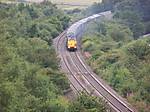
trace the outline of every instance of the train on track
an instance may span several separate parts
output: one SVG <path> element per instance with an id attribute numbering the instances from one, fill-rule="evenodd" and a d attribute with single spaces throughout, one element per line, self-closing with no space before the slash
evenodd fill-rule
<path id="1" fill-rule="evenodd" d="M 89 21 L 98 20 L 96 19 L 101 18 L 106 17 L 106 16 L 111 14 L 111 11 L 107 11 L 102 13 L 96 14 L 95 14 L 86 18 L 82 19 L 75 23 L 73 25 L 68 28 L 67 33 L 67 40 L 66 45 L 68 50 L 71 51 L 76 51 L 78 47 L 77 40 L 78 37 L 81 37 L 82 33 L 83 35 L 84 30 L 86 27 L 87 23 L 91 22 Z"/>
<path id="2" fill-rule="evenodd" d="M 67 49 L 70 51 L 76 51 L 77 49 L 77 39 L 75 35 L 73 34 L 75 33 L 68 33 L 67 36 L 67 42 L 66 46 L 67 44 Z"/>

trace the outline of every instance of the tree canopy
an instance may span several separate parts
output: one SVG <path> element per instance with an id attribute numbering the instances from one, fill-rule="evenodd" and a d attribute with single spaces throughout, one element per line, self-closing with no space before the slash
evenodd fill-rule
<path id="1" fill-rule="evenodd" d="M 60 72 L 59 60 L 53 47 L 52 43 L 52 39 L 58 36 L 60 32 L 67 28 L 70 19 L 63 11 L 59 10 L 56 6 L 49 2 L 44 2 L 40 4 L 32 4 L 28 5 L 20 4 L 17 5 L 13 4 L 4 4 L 0 3 L 0 81 L 0 112 L 68 112 L 73 111 L 72 105 L 68 104 L 71 102 L 64 96 L 66 90 L 70 89 L 69 83 L 64 73 Z M 96 102 L 97 106 L 102 103 L 97 101 L 97 100 L 93 99 L 92 102 Z M 97 107 L 97 110 L 101 110 L 101 108 Z M 89 99 L 91 97 L 86 95 Z M 90 100 L 86 102 L 91 102 Z M 93 112 L 92 110 L 88 112 Z"/>
<path id="2" fill-rule="evenodd" d="M 119 24 L 117 20 L 113 20 L 109 21 L 105 21 L 96 23 L 91 23 L 88 28 L 87 31 L 82 40 L 82 48 L 84 52 L 90 54 L 89 56 L 85 55 L 86 57 L 87 63 L 91 66 L 95 73 L 96 73 L 102 78 L 108 82 L 110 86 L 114 88 L 117 92 L 125 98 L 140 112 L 149 112 L 150 108 L 150 100 L 149 102 L 150 97 L 149 93 L 150 87 L 150 73 L 150 63 L 150 45 L 149 47 L 150 41 L 150 37 L 141 37 L 140 39 L 134 40 L 133 34 L 129 27 L 125 25 L 120 23 Z"/>
<path id="3" fill-rule="evenodd" d="M 149 27 L 150 25 L 150 13 L 149 15 L 150 9 L 150 1 L 148 0 L 115 0 L 103 0 L 102 3 L 96 3 L 89 7 L 84 13 L 87 13 L 85 14 L 89 15 L 102 12 L 105 11 L 111 10 L 114 14 L 114 18 L 117 19 L 118 19 L 119 22 L 125 25 L 130 26 L 128 27 L 132 30 L 134 38 L 136 39 L 140 37 L 141 35 L 145 34 L 150 33 Z"/>

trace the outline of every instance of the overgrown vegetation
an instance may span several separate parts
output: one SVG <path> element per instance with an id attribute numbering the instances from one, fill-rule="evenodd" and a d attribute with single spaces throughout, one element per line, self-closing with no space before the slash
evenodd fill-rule
<path id="1" fill-rule="evenodd" d="M 95 13 L 99 13 L 104 11 L 111 10 L 114 14 L 114 18 L 116 19 L 122 24 L 129 26 L 129 27 L 133 33 L 133 35 L 135 39 L 142 35 L 146 33 L 150 33 L 149 29 L 150 23 L 149 25 L 150 16 L 149 11 L 150 13 L 150 5 L 149 7 L 150 1 L 148 0 L 115 0 L 103 0 L 103 2 L 101 3 L 96 3 L 87 9 L 84 14 L 90 15 Z"/>
<path id="2" fill-rule="evenodd" d="M 27 5 L 21 4 L 15 5 L 9 4 L 0 4 L 0 81 L 0 112 L 71 112 L 69 111 L 76 112 L 72 104 L 77 107 L 79 105 L 83 106 L 80 108 L 91 109 L 87 112 L 94 112 L 95 110 L 99 112 L 103 112 L 105 109 L 103 104 L 92 97 L 88 96 L 84 94 L 78 98 L 81 100 L 70 103 L 64 96 L 63 92 L 69 88 L 69 84 L 64 74 L 61 72 L 59 70 L 58 60 L 56 54 L 52 45 L 52 39 L 56 37 L 61 32 L 68 27 L 68 23 L 70 18 L 64 14 L 61 10 L 58 10 L 56 6 L 48 2 L 45 2 L 41 4 L 33 4 Z M 88 103 L 95 102 L 95 104 L 85 105 L 84 102 Z M 79 112 L 83 112 L 82 109 L 78 111 Z M 84 100 L 88 97 L 88 99 Z"/>
<path id="3" fill-rule="evenodd" d="M 87 61 L 94 71 L 98 74 L 104 79 L 118 92 L 124 97 L 127 98 L 130 103 L 140 112 L 149 112 L 150 108 L 150 100 L 149 102 L 150 97 L 149 93 L 150 93 L 150 54 L 150 37 L 141 38 L 141 35 L 145 33 L 149 33 L 147 27 L 145 27 L 145 23 L 148 23 L 150 19 L 146 13 L 150 8 L 146 5 L 148 5 L 146 1 L 134 0 L 131 1 L 127 0 L 120 0 L 116 1 L 112 1 L 113 4 L 110 8 L 111 10 L 112 8 L 115 14 L 113 20 L 93 23 L 90 24 L 86 34 L 83 38 L 82 43 L 82 47 L 85 53 L 87 57 Z M 102 8 L 100 7 L 91 6 L 98 10 Z M 110 3 L 108 2 L 106 6 Z"/>
<path id="4" fill-rule="evenodd" d="M 68 22 L 69 18 L 65 15 L 52 4 L 47 2 L 39 5 L 33 4 L 35 5 L 26 5 L 22 4 L 16 5 L 10 5 L 0 4 L 0 65 L 0 112 L 11 112 L 22 111 L 31 112 L 43 111 L 64 112 L 67 106 L 63 104 L 66 99 L 62 97 L 63 91 L 69 88 L 68 82 L 65 76 L 59 71 L 58 60 L 56 56 L 55 52 L 52 46 L 52 38 L 56 37 L 61 31 L 65 29 Z"/>
<path id="5" fill-rule="evenodd" d="M 71 103 L 69 108 L 69 112 L 106 112 L 106 106 L 105 108 L 106 104 L 101 102 L 104 102 L 100 99 L 95 97 L 92 97 L 83 93 L 82 92 L 81 96 L 77 97 L 79 98 L 77 99 L 73 102 Z"/>

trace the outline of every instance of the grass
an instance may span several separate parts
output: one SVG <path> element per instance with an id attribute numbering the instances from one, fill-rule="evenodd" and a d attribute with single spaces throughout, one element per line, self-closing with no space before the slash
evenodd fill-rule
<path id="1" fill-rule="evenodd" d="M 83 9 L 87 7 L 88 6 L 76 6 L 64 5 L 57 5 L 58 8 L 65 10 L 71 10 L 79 8 L 77 9 Z"/>
<path id="2" fill-rule="evenodd" d="M 91 5 L 95 2 L 101 2 L 101 0 L 50 0 L 52 3 L 59 4 L 58 7 L 64 9 L 69 9 L 67 10 L 72 9 L 79 8 L 82 9 L 80 8 L 85 8 L 90 5 Z M 69 4 L 67 5 L 61 5 L 63 4 Z M 75 5 L 76 6 L 71 6 L 71 5 Z"/>
<path id="3" fill-rule="evenodd" d="M 100 2 L 103 0 L 48 0 L 51 1 L 53 3 L 57 4 L 57 5 L 59 8 L 67 10 L 71 10 L 77 8 L 82 9 L 87 7 L 91 5 L 95 2 Z M 0 0 L 0 2 L 17 1 L 15 0 Z M 63 5 L 63 4 L 67 4 L 68 5 Z"/>
<path id="4" fill-rule="evenodd" d="M 10 2 L 11 1 L 11 2 L 16 0 L 1 0 L 0 1 L 1 2 Z"/>
<path id="5" fill-rule="evenodd" d="M 86 5 L 90 5 L 95 2 L 100 2 L 100 0 L 50 0 L 54 3 L 64 3 L 73 4 Z"/>

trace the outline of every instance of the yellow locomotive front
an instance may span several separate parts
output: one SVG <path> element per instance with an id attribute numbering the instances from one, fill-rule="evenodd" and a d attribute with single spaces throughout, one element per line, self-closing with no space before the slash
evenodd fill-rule
<path id="1" fill-rule="evenodd" d="M 77 50 L 77 43 L 76 38 L 73 34 L 69 34 L 68 36 L 67 34 L 67 48 L 69 51 L 73 51 Z"/>
<path id="2" fill-rule="evenodd" d="M 74 39 L 68 39 L 67 44 L 67 49 L 71 51 L 77 50 L 77 41 Z"/>

